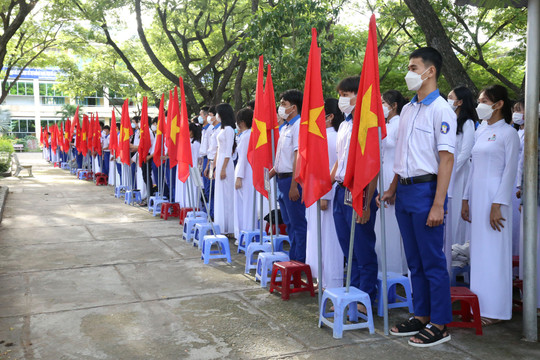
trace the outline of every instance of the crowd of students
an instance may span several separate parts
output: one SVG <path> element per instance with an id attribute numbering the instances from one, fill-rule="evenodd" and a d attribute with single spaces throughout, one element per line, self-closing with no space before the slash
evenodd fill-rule
<path id="1" fill-rule="evenodd" d="M 381 154 L 383 158 L 384 188 L 378 190 L 376 177 L 365 189 L 367 206 L 361 217 L 353 218 L 353 209 L 345 203 L 347 189 L 343 185 L 346 169 L 359 81 L 359 77 L 344 78 L 337 86 L 338 99 L 330 98 L 325 100 L 326 126 L 332 190 L 321 199 L 322 249 L 322 279 L 318 279 L 320 289 L 344 286 L 344 262 L 352 262 L 351 285 L 367 293 L 375 302 L 380 264 L 380 211 L 386 211 L 387 270 L 410 276 L 414 297 L 414 316 L 391 328 L 391 335 L 410 336 L 409 344 L 415 346 L 431 346 L 451 340 L 446 325 L 452 321 L 450 294 L 450 275 L 452 271 L 452 245 L 470 243 L 470 288 L 479 297 L 483 326 L 510 319 L 512 315 L 512 256 L 520 253 L 520 204 L 523 163 L 523 101 L 512 102 L 503 86 L 495 85 L 484 88 L 476 99 L 467 87 L 455 87 L 446 97 L 438 91 L 437 82 L 441 72 L 442 57 L 434 48 L 419 48 L 411 54 L 405 79 L 408 89 L 416 93 L 409 102 L 398 90 L 388 90 L 381 95 L 387 130 Z M 203 193 L 211 215 L 223 233 L 238 238 L 241 230 L 252 230 L 257 218 L 264 216 L 268 208 L 261 213 L 253 186 L 251 167 L 247 159 L 254 107 L 253 102 L 235 114 L 230 104 L 204 107 L 189 125 L 194 166 L 200 170 L 203 180 Z M 282 92 L 277 112 L 280 123 L 274 166 L 269 175 L 276 182 L 278 206 L 290 240 L 290 259 L 310 264 L 315 278 L 317 274 L 317 249 L 316 206 L 306 209 L 302 201 L 302 188 L 294 179 L 303 93 L 295 89 Z M 97 156 L 95 167 L 109 174 L 109 184 L 125 183 L 127 175 L 147 199 L 163 181 L 163 194 L 184 206 L 200 201 L 194 181 L 180 182 L 174 173 L 164 172 L 151 161 L 156 139 L 157 119 L 150 119 L 152 147 L 142 166 L 133 165 L 130 171 L 115 165 L 108 149 L 109 127 L 103 126 L 103 161 Z M 139 117 L 132 118 L 134 133 L 131 142 L 134 163 L 139 139 Z M 353 257 L 348 259 L 351 226 L 355 226 Z M 80 167 L 83 159 L 75 153 Z M 365 312 L 365 308 L 359 304 L 359 311 Z"/>

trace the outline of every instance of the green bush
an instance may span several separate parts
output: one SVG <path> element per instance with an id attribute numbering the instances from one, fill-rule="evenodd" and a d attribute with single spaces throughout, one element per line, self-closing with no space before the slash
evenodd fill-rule
<path id="1" fill-rule="evenodd" d="M 0 139 L 0 174 L 3 173 L 7 172 L 10 168 L 11 164 L 11 155 L 14 151 L 13 145 L 11 140 L 5 139 Z"/>
<path id="2" fill-rule="evenodd" d="M 11 154 L 14 152 L 14 148 L 11 140 L 8 139 L 0 138 L 0 152 L 6 152 L 10 154 Z"/>

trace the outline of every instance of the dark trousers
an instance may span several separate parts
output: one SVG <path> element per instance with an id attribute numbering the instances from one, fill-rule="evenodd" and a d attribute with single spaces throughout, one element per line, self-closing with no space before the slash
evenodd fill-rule
<path id="1" fill-rule="evenodd" d="M 302 187 L 298 186 L 300 197 L 296 202 L 289 199 L 289 193 L 292 177 L 288 177 L 286 178 L 278 178 L 277 183 L 280 191 L 280 195 L 278 198 L 283 219 L 286 225 L 289 238 L 291 244 L 289 257 L 292 260 L 300 261 L 305 263 L 306 257 L 306 239 L 307 231 L 306 210 L 305 206 L 302 202 Z"/>
<path id="2" fill-rule="evenodd" d="M 354 222 L 355 229 L 353 247 L 353 258 L 346 261 L 351 261 L 351 285 L 369 294 L 372 302 L 375 300 L 377 291 L 377 277 L 378 271 L 377 256 L 375 250 L 376 235 L 374 230 L 377 208 L 375 198 L 377 194 L 375 193 L 370 203 L 370 220 L 365 224 L 359 224 Z M 348 257 L 351 231 L 353 208 L 344 204 L 345 187 L 341 186 L 337 186 L 334 199 L 333 211 L 334 213 L 334 221 L 339 242 L 345 257 Z"/>
<path id="3" fill-rule="evenodd" d="M 452 321 L 452 313 L 449 276 L 447 269 L 445 255 L 443 251 L 443 245 L 444 225 L 429 228 L 426 223 L 435 195 L 437 183 L 432 182 L 409 185 L 398 184 L 395 209 L 396 215 L 402 238 L 408 265 L 411 275 L 411 279 L 414 296 L 413 303 L 415 316 L 430 316 L 433 323 L 441 325 L 446 324 Z"/>

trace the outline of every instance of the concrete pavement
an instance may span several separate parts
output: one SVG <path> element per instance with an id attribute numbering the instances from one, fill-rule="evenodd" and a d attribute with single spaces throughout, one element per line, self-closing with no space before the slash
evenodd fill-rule
<path id="1" fill-rule="evenodd" d="M 43 161 L 40 154 L 22 153 L 19 157 L 22 163 L 32 163 L 35 178 L 0 178 L 0 184 L 10 187 L 0 232 L 0 359 L 145 359 L 379 359 L 540 359 L 540 344 L 521 341 L 521 314 L 516 314 L 513 320 L 484 329 L 484 336 L 477 336 L 470 329 L 451 329 L 452 342 L 430 349 L 411 348 L 404 339 L 384 336 L 382 319 L 376 317 L 376 334 L 371 335 L 365 330 L 347 331 L 341 340 L 333 339 L 331 329 L 317 327 L 317 299 L 305 294 L 295 294 L 288 302 L 260 287 L 251 276 L 244 275 L 244 256 L 234 254 L 232 265 L 220 260 L 203 265 L 198 249 L 181 240 L 181 229 L 175 220 L 164 221 L 153 217 L 144 209 L 128 206 L 114 197 L 112 187 L 98 187 L 89 182 L 77 180 L 66 171 L 55 168 Z M 408 316 L 407 310 L 391 310 L 391 324 Z"/>

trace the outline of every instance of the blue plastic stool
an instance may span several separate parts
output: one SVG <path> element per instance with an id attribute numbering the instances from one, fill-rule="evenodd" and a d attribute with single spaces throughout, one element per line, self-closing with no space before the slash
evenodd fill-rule
<path id="1" fill-rule="evenodd" d="M 130 205 L 135 202 L 136 203 L 140 203 L 142 202 L 141 191 L 139 190 L 128 190 L 125 192 L 125 196 L 124 203 Z"/>
<path id="2" fill-rule="evenodd" d="M 266 287 L 268 282 L 271 278 L 272 268 L 275 262 L 290 261 L 288 254 L 281 252 L 274 252 L 273 254 L 270 252 L 259 252 L 258 254 L 257 265 L 256 269 L 255 280 L 260 280 L 261 287 Z M 281 279 L 276 279 L 276 281 L 281 281 Z"/>
<path id="3" fill-rule="evenodd" d="M 71 170 L 71 168 L 68 162 L 62 162 L 61 165 L 61 169 L 67 170 Z"/>
<path id="4" fill-rule="evenodd" d="M 115 198 L 119 198 L 127 191 L 127 187 L 123 185 L 119 185 L 121 186 L 116 186 L 115 191 Z"/>
<path id="5" fill-rule="evenodd" d="M 188 242 L 192 241 L 193 237 L 194 237 L 195 227 L 196 224 L 208 222 L 206 221 L 208 220 L 204 217 L 187 217 L 184 222 L 183 226 L 183 230 L 182 239 Z"/>
<path id="6" fill-rule="evenodd" d="M 258 242 L 251 242 L 247 247 L 246 256 L 245 273 L 248 274 L 250 273 L 250 270 L 257 268 L 257 258 L 254 259 L 254 255 L 260 252 L 271 252 L 271 246 L 272 246 L 270 242 L 266 242 L 262 244 Z"/>
<path id="7" fill-rule="evenodd" d="M 251 231 L 241 231 L 239 241 L 237 252 L 238 254 L 242 250 L 245 254 L 248 245 L 253 242 L 259 242 L 260 240 L 260 230 L 253 230 Z M 265 236 L 267 232 L 263 230 L 263 236 Z"/>
<path id="8" fill-rule="evenodd" d="M 461 286 L 468 286 L 470 283 L 469 276 L 470 278 L 470 265 L 467 265 L 463 267 L 453 266 L 451 269 L 451 276 L 450 278 L 452 287 Z M 459 275 L 463 275 L 465 284 L 458 284 L 457 281 L 457 276 Z"/>
<path id="9" fill-rule="evenodd" d="M 157 200 L 162 199 L 167 200 L 167 197 L 162 196 L 158 193 L 156 192 L 154 196 L 149 197 L 148 204 L 148 210 L 149 212 L 153 212 L 156 199 Z"/>
<path id="10" fill-rule="evenodd" d="M 285 251 L 283 248 L 283 243 L 286 242 L 290 245 L 290 241 L 288 236 L 286 235 L 273 235 L 274 251 L 278 251 L 283 252 L 289 255 L 289 251 Z M 269 236 L 265 236 L 263 237 L 264 241 L 271 241 L 271 237 Z"/>
<path id="11" fill-rule="evenodd" d="M 410 283 L 408 278 L 400 274 L 393 272 L 387 272 L 388 305 L 388 309 L 403 307 L 408 307 L 410 313 L 414 313 Z M 382 283 L 382 273 L 378 272 L 378 277 L 377 310 L 378 316 L 382 317 L 384 312 L 383 296 L 382 292 L 383 288 Z M 397 284 L 402 285 L 405 291 L 406 297 L 404 297 L 397 295 Z"/>
<path id="12" fill-rule="evenodd" d="M 323 323 L 333 329 L 333 337 L 337 339 L 342 338 L 343 330 L 350 330 L 368 328 L 371 335 L 374 333 L 374 324 L 370 298 L 368 294 L 356 288 L 351 286 L 347 294 L 345 287 L 339 288 L 329 288 L 324 291 L 322 297 L 322 305 L 319 314 L 319 328 Z M 358 301 L 366 307 L 367 315 L 362 314 L 357 311 L 357 305 Z M 357 323 L 349 324 L 345 324 L 345 310 L 349 305 L 349 320 Z M 334 312 L 326 312 L 326 304 L 330 299 L 334 307 Z M 357 322 L 359 317 L 366 321 L 362 322 Z M 333 321 L 328 320 L 333 316 Z"/>
<path id="13" fill-rule="evenodd" d="M 231 263 L 231 255 L 230 250 L 229 239 L 224 235 L 205 235 L 203 239 L 202 246 L 202 259 L 204 260 L 204 264 L 208 264 L 210 259 L 219 259 L 223 258 L 227 259 L 227 263 Z M 213 244 L 217 244 L 219 248 L 218 250 L 212 250 L 211 248 Z"/>
<path id="14" fill-rule="evenodd" d="M 81 180 L 86 180 L 86 177 L 88 173 L 88 170 L 82 170 L 78 171 L 78 179 Z"/>
<path id="15" fill-rule="evenodd" d="M 169 201 L 165 198 L 158 198 L 153 201 L 153 205 L 152 209 L 153 213 L 153 216 L 156 216 L 160 214 L 161 212 L 161 204 L 164 203 L 168 202 Z"/>
<path id="16" fill-rule="evenodd" d="M 186 218 L 190 218 L 205 217 L 206 219 L 207 215 L 206 212 L 202 211 L 190 211 L 186 213 Z"/>
<path id="17" fill-rule="evenodd" d="M 76 175 L 77 174 L 79 170 L 83 170 L 81 169 L 77 169 L 76 165 L 74 168 L 73 166 L 70 170 L 70 172 L 72 175 Z"/>
<path id="18" fill-rule="evenodd" d="M 198 246 L 199 249 L 201 249 L 204 236 L 209 235 L 220 235 L 221 233 L 220 228 L 218 224 L 214 223 L 212 229 L 212 224 L 208 222 L 199 223 L 195 224 L 195 227 L 193 239 L 193 246 Z M 216 233 L 213 233 L 213 229 L 214 229 Z"/>

